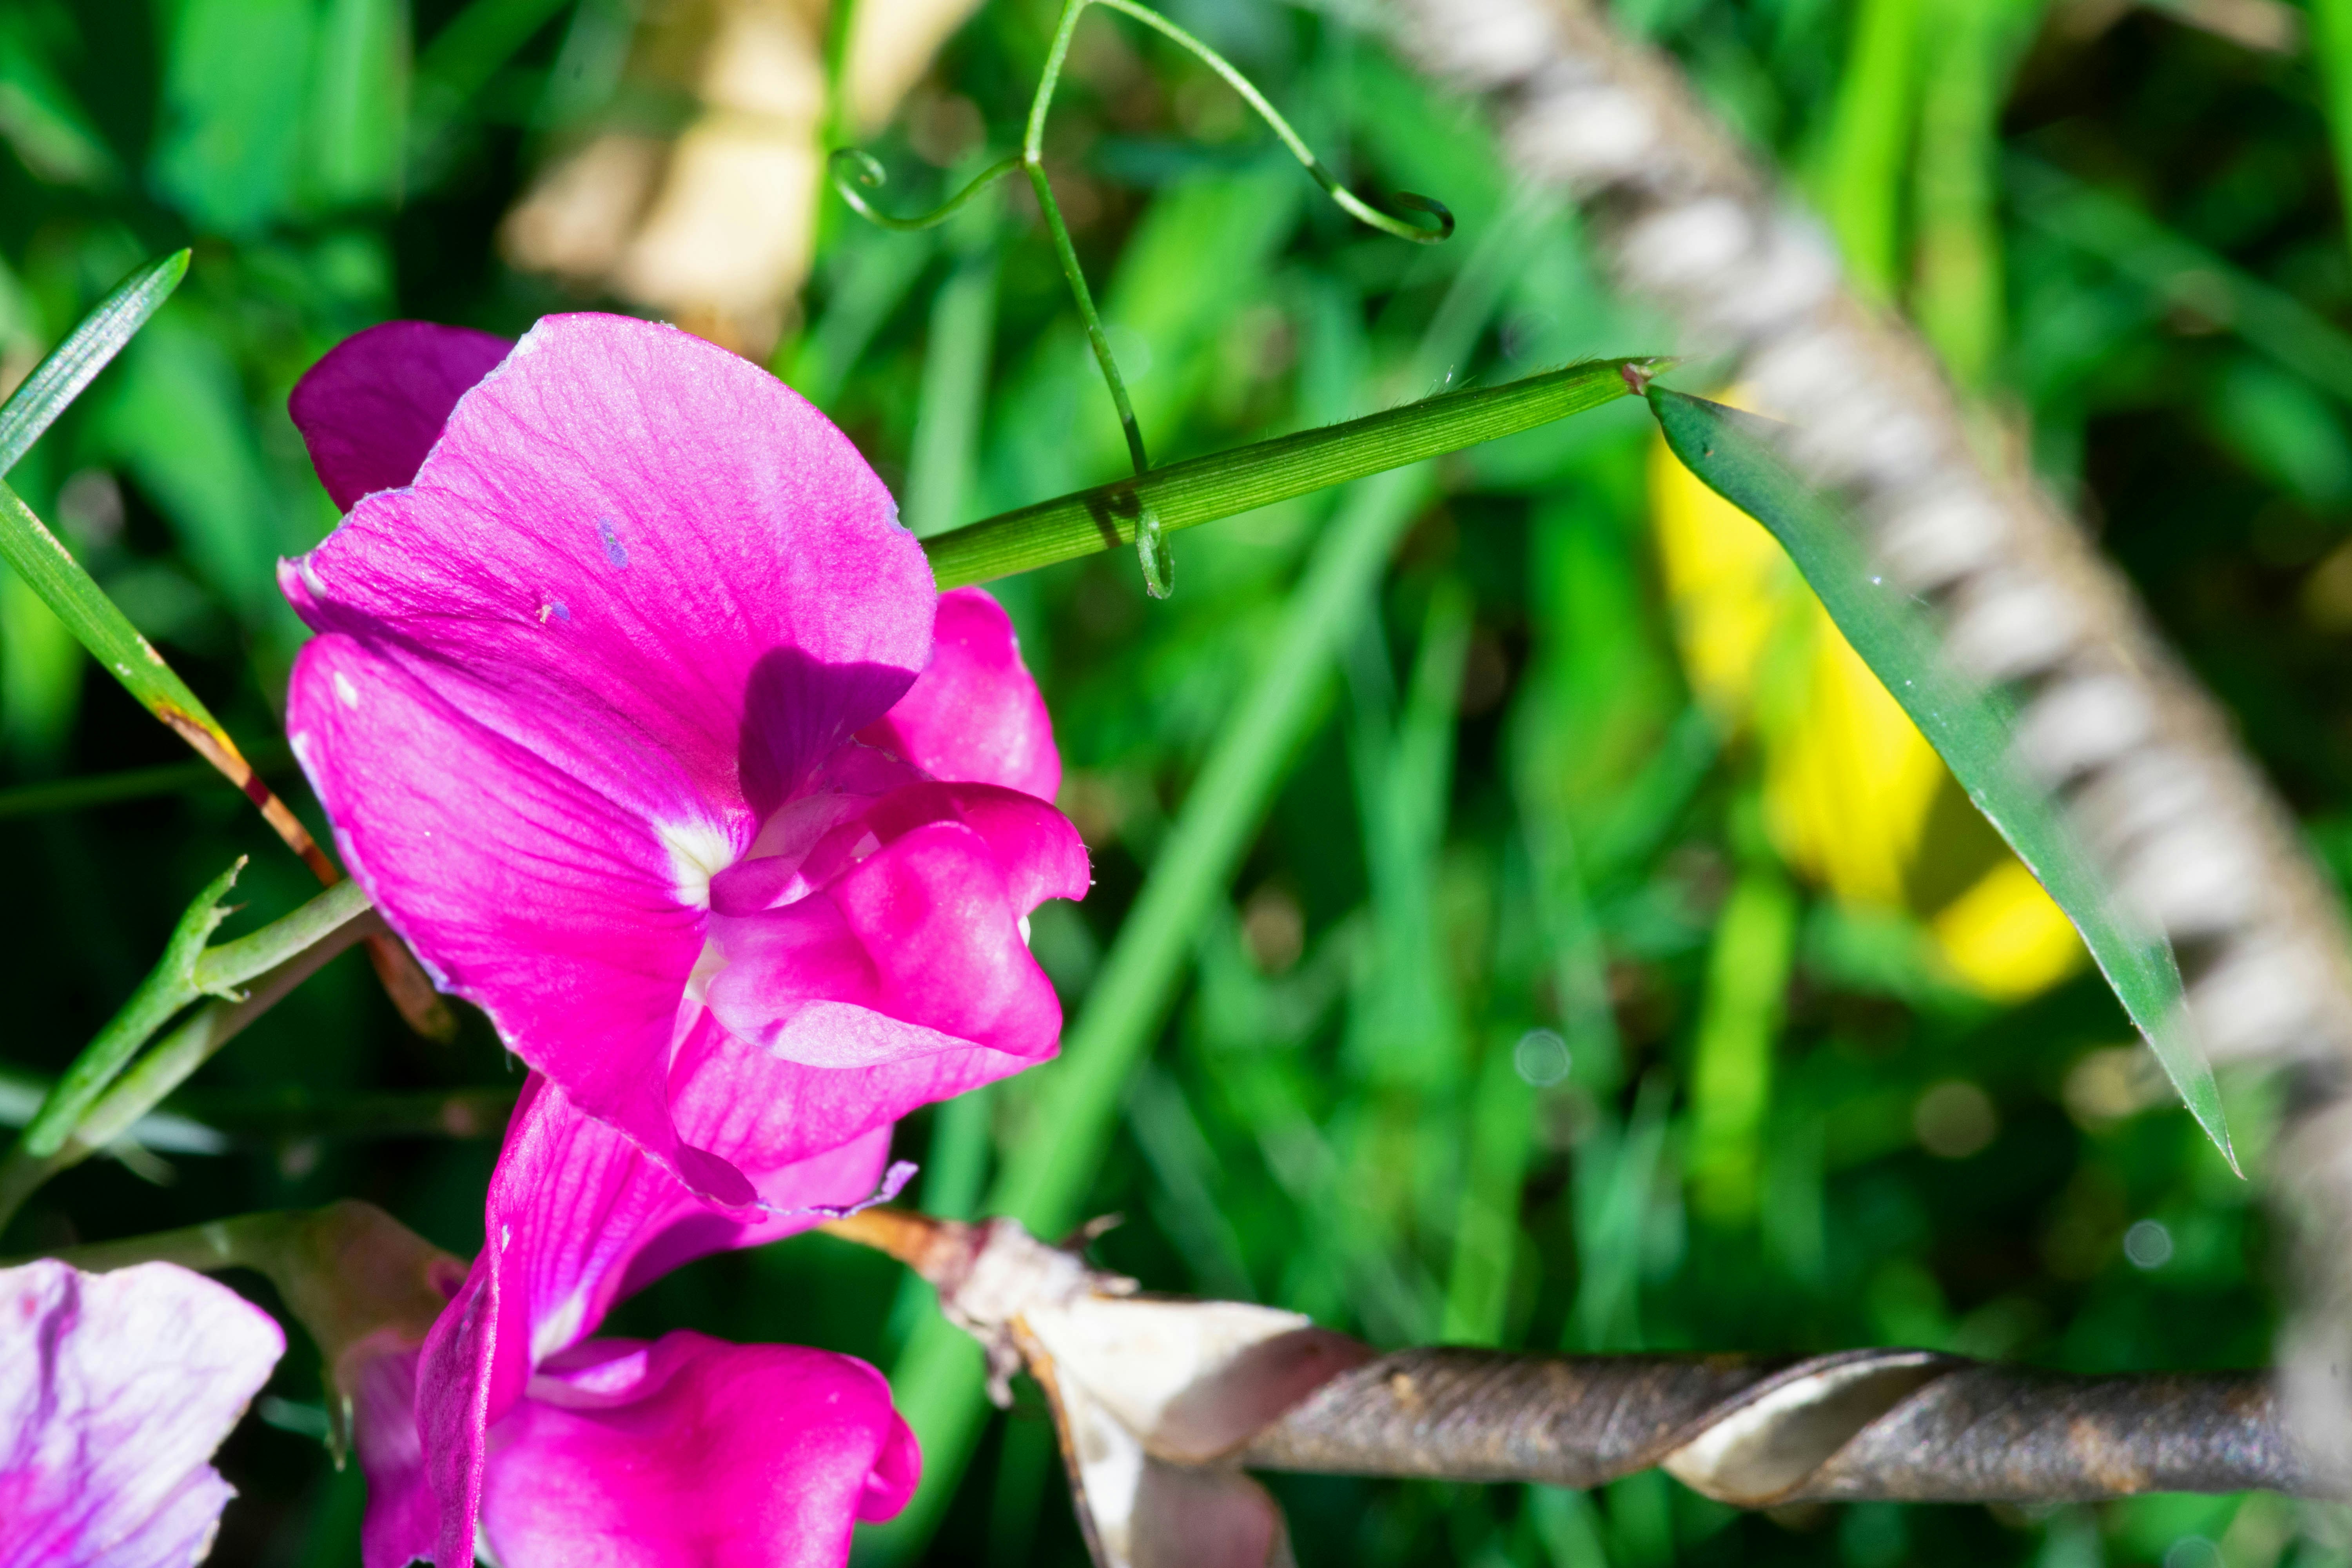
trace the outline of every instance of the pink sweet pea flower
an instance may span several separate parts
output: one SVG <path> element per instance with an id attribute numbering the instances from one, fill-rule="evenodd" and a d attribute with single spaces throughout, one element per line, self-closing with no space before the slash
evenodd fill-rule
<path id="1" fill-rule="evenodd" d="M 734 1345 L 683 1331 L 646 1342 L 587 1339 L 614 1300 L 692 1257 L 787 1236 L 872 1190 L 888 1150 L 887 1126 L 817 1159 L 768 1169 L 757 1110 L 684 1131 L 740 1162 L 769 1211 L 738 1217 L 711 1209 L 624 1136 L 573 1109 L 555 1085 L 534 1072 L 515 1111 L 486 1203 L 486 1247 L 420 1350 L 383 1357 L 362 1379 L 355 1422 L 357 1450 L 371 1489 L 362 1546 L 364 1568 L 394 1568 L 425 1555 L 450 1568 L 472 1563 L 478 1537 L 503 1568 L 561 1568 L 587 1562 L 645 1568 L 839 1568 L 856 1521 L 890 1518 L 913 1491 L 919 1457 L 879 1372 L 850 1357 L 784 1345 Z M 723 1097 L 704 1093 L 688 1103 L 710 1107 Z"/>
<path id="2" fill-rule="evenodd" d="M 352 512 L 323 545 L 281 569 L 284 590 L 318 636 L 297 662 L 288 730 L 353 873 L 443 987 L 480 1005 L 513 1051 L 709 1200 L 736 1207 L 757 1201 L 750 1176 L 678 1130 L 708 1117 L 687 1100 L 703 1084 L 758 1101 L 781 1142 L 763 1151 L 783 1163 L 838 1147 L 905 1113 L 1051 1056 L 1061 1026 L 1057 999 L 1024 946 L 1024 917 L 1044 899 L 1084 894 L 1087 862 L 1075 829 L 1047 804 L 1060 774 L 1047 719 L 999 606 L 975 589 L 940 595 L 886 491 L 844 436 L 757 366 L 679 331 L 623 317 L 548 317 L 501 359 L 498 339 L 414 322 L 378 328 L 341 344 L 298 387 L 290 406 L 330 490 Z"/>
<path id="3" fill-rule="evenodd" d="M 93 1276 L 50 1259 L 0 1271 L 0 1568 L 184 1568 L 205 1556 L 232 1489 L 207 1462 L 284 1352 L 284 1336 L 272 1318 L 229 1289 L 174 1265 L 154 1263 Z"/>

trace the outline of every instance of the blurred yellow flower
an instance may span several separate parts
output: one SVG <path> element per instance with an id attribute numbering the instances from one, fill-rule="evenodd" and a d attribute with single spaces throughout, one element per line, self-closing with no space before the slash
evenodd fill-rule
<path id="1" fill-rule="evenodd" d="M 2016 1000 L 2040 992 L 2074 970 L 2086 957 L 2071 925 L 2036 881 L 1990 832 L 1931 832 L 1931 822 L 1970 823 L 1958 786 L 1923 736 L 1839 632 L 1769 532 L 1692 476 L 1659 439 L 1652 444 L 1649 477 L 1653 521 L 1676 638 L 1696 696 L 1727 731 L 1751 730 L 1760 746 L 1767 831 L 1790 867 L 1853 907 L 1906 910 L 1922 921 L 1956 980 L 1989 998 Z"/>

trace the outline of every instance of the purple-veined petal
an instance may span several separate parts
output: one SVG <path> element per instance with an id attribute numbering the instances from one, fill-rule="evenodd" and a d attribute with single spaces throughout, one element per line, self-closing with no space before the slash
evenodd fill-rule
<path id="1" fill-rule="evenodd" d="M 504 1568 L 625 1564 L 632 1568 L 836 1568 L 846 1560 L 854 1522 L 892 1517 L 912 1492 L 920 1464 L 912 1436 L 891 1406 L 887 1384 L 873 1367 L 839 1354 L 783 1345 L 738 1346 L 682 1331 L 651 1342 L 593 1342 L 548 1365 L 496 1429 L 483 1500 L 482 1534 Z"/>
<path id="2" fill-rule="evenodd" d="M 202 1559 L 232 1490 L 207 1461 L 283 1354 L 284 1336 L 272 1318 L 226 1288 L 175 1266 L 157 1262 L 92 1276 L 51 1259 L 0 1271 L 0 1568 L 183 1568 Z"/>
<path id="3" fill-rule="evenodd" d="M 623 317 L 548 318 L 457 407 L 412 487 L 369 496 L 326 542 L 280 573 L 295 606 L 320 634 L 297 663 L 289 729 L 359 879 L 440 981 L 490 1013 L 512 1049 L 715 1199 L 745 1202 L 746 1184 L 675 1137 L 660 1096 L 660 1061 L 694 956 L 707 884 L 848 737 L 898 700 L 927 658 L 934 601 L 926 563 L 877 479 L 824 417 L 761 370 L 684 333 Z"/>
<path id="4" fill-rule="evenodd" d="M 347 511 L 365 494 L 410 484 L 460 397 L 500 363 L 513 346 L 511 341 L 475 330 L 415 321 L 395 321 L 359 332 L 331 350 L 298 382 L 289 399 L 289 412 L 304 439 L 320 479 L 339 509 Z"/>
<path id="5" fill-rule="evenodd" d="M 1051 802 L 1058 793 L 1062 767 L 1045 702 L 1022 658 L 1010 618 L 993 597 L 979 587 L 966 586 L 939 596 L 930 661 L 919 679 L 881 721 L 860 732 L 860 739 L 892 752 L 940 780 L 996 784 Z"/>
<path id="6" fill-rule="evenodd" d="M 536 1366 L 593 1332 L 614 1300 L 690 1258 L 721 1249 L 781 1238 L 821 1221 L 816 1206 L 855 1204 L 872 1193 L 888 1155 L 889 1126 L 805 1160 L 773 1155 L 769 1124 L 722 1085 L 687 1098 L 686 1129 L 748 1173 L 768 1210 L 732 1214 L 711 1209 L 622 1133 L 576 1110 L 551 1081 L 533 1073 L 517 1104 L 485 1204 L 485 1244 L 465 1283 L 425 1342 L 415 1417 L 439 1511 L 438 1559 L 445 1564 L 470 1563 L 471 1517 L 483 1483 L 486 1432 L 517 1405 Z"/>

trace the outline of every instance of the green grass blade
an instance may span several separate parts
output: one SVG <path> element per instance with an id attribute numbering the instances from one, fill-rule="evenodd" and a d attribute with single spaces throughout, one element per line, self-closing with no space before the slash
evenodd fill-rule
<path id="1" fill-rule="evenodd" d="M 2313 53 L 2317 70 L 2337 180 L 2347 215 L 2352 215 L 2352 0 L 2313 0 Z"/>
<path id="2" fill-rule="evenodd" d="M 933 537 L 925 545 L 940 589 L 983 582 L 1134 542 L 1137 522 L 1147 505 L 1169 531 L 1191 527 L 1529 429 L 1601 405 L 1624 395 L 1623 366 L 1653 363 L 1643 360 L 1611 360 L 1576 365 L 1492 388 L 1452 393 L 1348 422 L 1162 467 L 1141 475 L 1025 507 Z"/>
<path id="3" fill-rule="evenodd" d="M 2211 1070 L 2188 1023 L 2179 975 L 2168 942 L 2119 904 L 2103 870 L 2060 814 L 2052 795 L 2021 773 L 2014 761 L 2015 710 L 2003 694 L 1965 679 L 1945 660 L 1935 630 L 1914 599 L 1873 572 L 1859 530 L 1831 500 L 1794 473 L 1768 441 L 1769 423 L 1702 400 L 1652 386 L 1647 397 L 1673 451 L 1702 480 L 1764 525 L 1783 546 L 1844 636 L 1930 742 L 1974 802 L 2068 916 L 2133 1021 L 2147 1037 L 2187 1107 L 2234 1169 L 2236 1163 Z"/>
<path id="4" fill-rule="evenodd" d="M 59 415 L 140 329 L 180 283 L 187 269 L 191 252 L 183 249 L 141 268 L 122 282 L 33 372 L 0 408 L 0 477 L 9 472 Z"/>
<path id="5" fill-rule="evenodd" d="M 193 725 L 219 745 L 235 751 L 215 720 L 52 532 L 4 480 L 0 482 L 0 556 L 73 632 L 95 658 L 152 713 L 185 735 Z"/>
<path id="6" fill-rule="evenodd" d="M 1060 1131 L 1010 1150 L 980 1212 L 1019 1218 L 1038 1235 L 1058 1236 L 1072 1227 L 1110 1136 L 1114 1113 L 1134 1067 L 1158 1032 L 1207 913 L 1223 892 L 1310 721 L 1343 631 L 1380 579 L 1393 544 L 1430 491 L 1425 470 L 1397 473 L 1373 481 L 1353 495 L 1328 529 L 1291 602 L 1263 671 L 1218 737 L 1055 1061 L 1038 1070 L 1034 1124 Z M 953 1477 L 968 1458 L 983 1416 L 982 1357 L 971 1337 L 940 1315 L 925 1318 L 893 1369 L 894 1399 L 920 1440 L 932 1475 Z M 872 1535 L 878 1559 L 898 1562 L 912 1555 L 936 1527 L 950 1489 L 933 1484 Z"/>

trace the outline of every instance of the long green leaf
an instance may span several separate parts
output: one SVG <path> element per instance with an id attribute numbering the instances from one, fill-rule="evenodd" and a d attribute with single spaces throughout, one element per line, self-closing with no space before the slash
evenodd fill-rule
<path id="1" fill-rule="evenodd" d="M 1858 528 L 1834 501 L 1795 474 L 1771 444 L 1771 423 L 1653 384 L 1646 395 L 1671 447 L 1695 475 L 1773 532 L 1853 647 L 1937 751 L 1969 796 L 2073 921 L 2105 976 L 2154 1050 L 2191 1113 L 2235 1170 L 2236 1164 L 2211 1069 L 2189 1024 L 2179 974 L 2168 942 L 2124 907 L 2087 847 L 2064 820 L 2052 795 L 2023 773 L 2015 762 L 2015 710 L 2004 694 L 1965 678 L 1944 658 L 1935 629 L 1913 598 L 1873 571 Z"/>
<path id="2" fill-rule="evenodd" d="M 1345 423 L 1159 468 L 1142 475 L 1050 500 L 935 536 L 924 543 L 940 588 L 982 582 L 1133 543 L 1137 521 L 1148 505 L 1169 531 L 1237 515 L 1272 503 L 1521 432 L 1595 407 L 1625 395 L 1624 367 L 1654 364 L 1647 360 L 1610 360 L 1575 365 L 1492 388 L 1448 394 Z"/>
<path id="3" fill-rule="evenodd" d="M 122 282 L 34 371 L 0 407 L 0 477 L 9 472 L 45 431 L 173 292 L 186 273 L 191 253 L 184 248 L 139 268 Z"/>
<path id="4" fill-rule="evenodd" d="M 0 555 L 66 625 L 107 670 L 152 712 L 184 734 L 192 725 L 234 752 L 216 721 L 53 533 L 5 481 L 0 481 Z"/>

